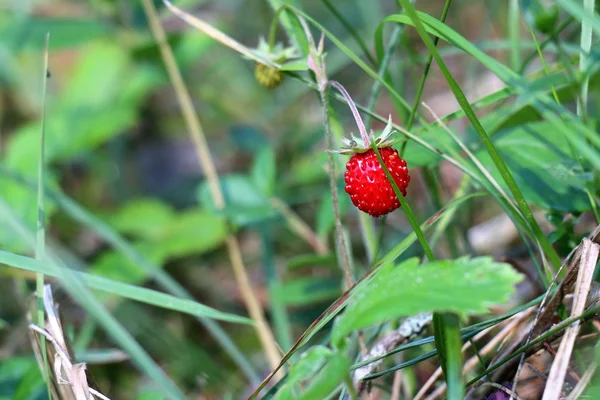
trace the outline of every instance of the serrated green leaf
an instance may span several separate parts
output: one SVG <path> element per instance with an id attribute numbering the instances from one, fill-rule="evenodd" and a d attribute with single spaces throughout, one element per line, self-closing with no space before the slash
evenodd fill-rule
<path id="1" fill-rule="evenodd" d="M 473 259 L 463 258 L 453 260 L 444 260 L 436 261 L 420 266 L 418 258 L 412 258 L 399 265 L 391 265 L 383 266 L 370 281 L 359 287 L 351 302 L 343 315 L 338 318 L 332 332 L 332 344 L 339 345 L 349 333 L 384 321 L 425 312 L 440 311 L 454 312 L 462 316 L 486 312 L 491 305 L 505 302 L 514 290 L 514 285 L 521 280 L 522 276 L 514 271 L 510 265 L 495 262 L 489 257 L 481 257 Z"/>
<path id="2" fill-rule="evenodd" d="M 589 200 L 585 190 L 586 185 L 593 179 L 592 172 L 582 170 L 578 162 L 571 157 L 571 147 L 566 137 L 552 124 L 548 122 L 535 122 L 499 132 L 494 138 L 494 143 L 522 191 L 526 200 L 544 208 L 568 212 L 573 211 L 584 211 L 590 208 Z M 503 183 L 488 154 L 484 151 L 480 151 L 476 155 L 498 181 Z"/>

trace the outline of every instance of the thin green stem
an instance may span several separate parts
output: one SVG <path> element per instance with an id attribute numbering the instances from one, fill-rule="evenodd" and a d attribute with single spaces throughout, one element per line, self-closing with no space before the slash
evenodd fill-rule
<path id="1" fill-rule="evenodd" d="M 467 98 L 447 67 L 443 59 L 437 51 L 433 42 L 427 33 L 414 7 L 409 0 L 400 0 L 404 7 L 408 16 L 413 22 L 423 41 L 433 55 L 442 72 L 462 109 L 483 142 L 495 166 L 511 191 L 523 215 L 528 222 L 536 237 L 551 263 L 556 269 L 561 265 L 560 258 L 541 229 L 523 195 L 499 153 L 477 117 Z"/>
<path id="2" fill-rule="evenodd" d="M 551 35 L 551 36 L 544 40 L 539 46 L 539 50 L 544 50 L 546 46 L 554 41 L 562 31 L 568 27 L 574 20 L 573 16 L 569 18 L 562 22 L 558 27 Z M 522 75 L 524 74 L 531 61 L 535 58 L 538 53 L 537 47 L 523 62 L 519 69 L 519 74 Z"/>
<path id="3" fill-rule="evenodd" d="M 344 272 L 347 289 L 353 286 L 353 276 L 352 269 L 348 255 L 348 251 L 345 242 L 341 220 L 341 214 L 339 206 L 339 199 L 335 174 L 335 164 L 332 152 L 327 152 L 329 178 L 330 184 L 330 189 L 332 196 L 332 201 L 334 210 L 335 222 L 336 242 L 339 255 L 341 259 L 341 265 Z M 326 145 L 328 150 L 332 147 L 333 141 L 333 136 L 329 121 L 329 104 L 327 94 L 327 85 L 319 85 L 319 91 L 323 112 L 323 123 L 325 127 Z"/>
<path id="4" fill-rule="evenodd" d="M 39 261 L 43 263 L 46 255 L 45 232 L 45 198 L 44 193 L 45 171 L 45 124 L 47 92 L 47 81 L 49 77 L 49 69 L 48 65 L 50 32 L 47 32 L 45 39 L 45 47 L 44 54 L 42 94 L 42 111 L 40 137 L 40 151 L 38 161 L 37 212 L 38 210 L 37 220 L 35 258 Z M 44 292 L 44 274 L 36 273 L 36 298 L 37 324 L 41 329 L 45 329 Z M 38 335 L 40 340 L 40 348 L 43 365 L 41 366 L 44 378 L 48 387 L 48 395 L 50 399 L 50 379 L 48 357 L 46 349 L 48 344 L 44 335 Z"/>
<path id="5" fill-rule="evenodd" d="M 373 66 L 377 64 L 375 59 L 370 52 L 365 42 L 361 36 L 347 19 L 331 4 L 330 0 L 321 0 L 327 8 L 339 21 L 346 30 L 353 38 L 361 49 L 364 55 Z"/>
<path id="6" fill-rule="evenodd" d="M 430 52 L 426 62 L 422 76 L 418 86 L 417 91 L 409 117 L 406 124 L 406 129 L 411 130 L 414 122 L 417 111 L 420 105 L 425 83 L 429 73 L 433 59 L 433 53 Z M 447 16 L 452 2 L 452 0 L 446 0 L 441 16 L 440 21 L 445 22 Z M 408 142 L 403 142 L 400 152 L 401 156 L 403 156 Z M 436 36 L 433 41 L 436 48 L 440 38 Z"/>
<path id="7" fill-rule="evenodd" d="M 585 74 L 581 87 L 581 92 L 580 99 L 577 103 L 577 115 L 585 119 L 587 115 L 588 92 L 589 88 L 589 75 L 586 71 L 589 64 L 588 60 L 592 44 L 592 25 L 591 21 L 587 19 L 583 19 L 581 25 L 581 40 L 580 38 L 581 49 L 579 61 L 579 71 Z M 583 0 L 583 6 L 586 12 L 591 15 L 594 15 L 595 11 L 595 0 Z"/>
<path id="8" fill-rule="evenodd" d="M 373 141 L 370 146 L 374 151 L 379 161 L 380 165 L 400 202 L 401 206 L 404 211 L 411 226 L 429 261 L 434 261 L 435 259 L 434 255 L 409 205 L 402 194 L 385 163 L 381 156 L 381 153 Z"/>
<path id="9" fill-rule="evenodd" d="M 511 66 L 514 71 L 518 70 L 521 63 L 520 60 L 520 19 L 519 0 L 509 0 L 508 19 L 508 33 L 511 43 Z"/>

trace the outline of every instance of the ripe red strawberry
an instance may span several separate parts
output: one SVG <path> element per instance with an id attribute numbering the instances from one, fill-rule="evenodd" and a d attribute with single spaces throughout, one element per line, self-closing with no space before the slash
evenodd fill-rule
<path id="1" fill-rule="evenodd" d="M 384 163 L 403 196 L 406 196 L 406 189 L 410 180 L 406 161 L 400 158 L 397 150 L 391 147 L 391 138 L 394 133 L 392 124 L 391 115 L 386 126 L 379 136 L 375 137 L 373 130 L 368 133 L 356 106 L 345 88 L 337 82 L 330 81 L 331 85 L 340 91 L 347 101 L 354 117 L 361 137 L 357 139 L 351 135 L 351 139 L 342 138 L 343 145 L 342 150 L 332 151 L 336 153 L 352 155 L 346 166 L 345 179 L 346 185 L 345 190 L 350 196 L 353 203 L 358 209 L 376 218 L 387 214 L 400 207 L 400 202 L 393 189 L 379 161 L 376 153 L 372 147 L 377 148 Z"/>
<path id="2" fill-rule="evenodd" d="M 372 148 L 363 152 L 354 154 L 346 165 L 345 180 L 346 184 L 345 191 L 349 194 L 353 204 L 362 211 L 376 217 L 386 215 L 399 207 L 400 203 L 380 164 L 376 154 Z M 399 157 L 398 151 L 391 147 L 384 147 L 379 149 L 382 158 L 402 194 L 406 197 L 406 189 L 410 180 L 406 161 Z"/>

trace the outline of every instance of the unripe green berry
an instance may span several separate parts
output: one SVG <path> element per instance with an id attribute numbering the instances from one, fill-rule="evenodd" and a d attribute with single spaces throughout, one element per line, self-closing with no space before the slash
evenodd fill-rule
<path id="1" fill-rule="evenodd" d="M 255 76 L 259 84 L 267 88 L 272 89 L 280 85 L 283 79 L 284 75 L 279 70 L 263 64 L 257 62 L 255 70 Z"/>
<path id="2" fill-rule="evenodd" d="M 554 31 L 559 15 L 559 8 L 555 5 L 553 5 L 539 12 L 535 17 L 534 24 L 535 29 L 544 34 L 550 34 Z"/>

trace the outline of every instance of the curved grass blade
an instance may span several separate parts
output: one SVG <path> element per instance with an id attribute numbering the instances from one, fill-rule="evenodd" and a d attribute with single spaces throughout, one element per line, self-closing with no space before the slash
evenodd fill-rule
<path id="1" fill-rule="evenodd" d="M 74 220 L 87 227 L 141 268 L 152 277 L 163 290 L 179 298 L 194 301 L 193 296 L 171 276 L 149 260 L 137 250 L 121 235 L 113 229 L 106 223 L 85 209 L 74 200 L 57 189 L 46 186 L 46 196 L 51 199 Z M 198 321 L 206 328 L 252 383 L 256 383 L 260 381 L 254 366 L 234 343 L 226 332 L 213 320 L 198 316 Z M 23 176 L 0 165 L 0 172 L 33 191 L 35 184 Z"/>
<path id="2" fill-rule="evenodd" d="M 153 360 L 133 337 L 95 297 L 85 286 L 78 275 L 73 271 L 56 264 L 51 258 L 47 257 L 43 262 L 32 259 L 28 259 L 40 266 L 37 271 L 49 275 L 55 276 L 61 280 L 64 288 L 82 308 L 95 318 L 109 336 L 128 354 L 139 369 L 147 375 L 166 396 L 173 399 L 185 399 L 185 395 Z M 34 235 L 25 228 L 23 224 L 3 201 L 0 201 L 0 206 L 2 213 L 14 228 L 15 232 L 31 245 L 34 245 Z M 16 257 L 22 257 L 8 252 L 0 251 L 5 261 L 15 261 Z M 22 259 L 18 260 L 23 263 Z"/>
<path id="3" fill-rule="evenodd" d="M 304 345 L 319 331 L 337 315 L 343 310 L 358 286 L 367 283 L 378 268 L 392 262 L 414 243 L 418 240 L 414 231 L 413 231 L 398 245 L 372 268 L 369 272 L 354 284 L 354 286 L 347 291 L 334 302 L 309 326 L 292 347 L 283 357 L 278 367 L 270 373 L 251 395 L 249 399 L 255 399 L 276 373 L 291 357 L 298 349 Z M 433 225 L 447 212 L 463 204 L 467 201 L 482 194 L 476 193 L 455 200 L 439 211 L 422 224 L 420 228 L 422 231 L 426 231 Z"/>
<path id="4" fill-rule="evenodd" d="M 400 0 L 404 7 L 408 16 L 412 21 L 421 38 L 432 54 L 441 70 L 457 100 L 475 130 L 476 130 L 500 174 L 514 196 L 519 208 L 528 222 L 536 237 L 551 263 L 557 268 L 560 264 L 560 258 L 541 229 L 513 177 L 476 115 L 466 97 L 439 54 L 414 7 L 408 0 Z M 445 28 L 450 29 L 440 23 Z"/>

